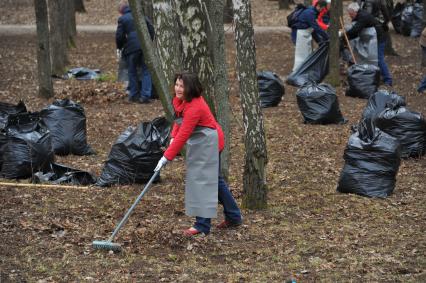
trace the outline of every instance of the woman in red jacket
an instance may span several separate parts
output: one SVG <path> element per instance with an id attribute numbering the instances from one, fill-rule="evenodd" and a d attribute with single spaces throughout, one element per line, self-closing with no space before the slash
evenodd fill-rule
<path id="1" fill-rule="evenodd" d="M 183 232 L 188 237 L 202 233 L 209 234 L 211 226 L 211 218 L 217 218 L 217 201 L 223 205 L 225 218 L 217 227 L 226 228 L 240 225 L 242 221 L 241 213 L 226 183 L 219 173 L 219 153 L 224 149 L 224 135 L 220 126 L 216 121 L 204 99 L 201 95 L 203 90 L 197 75 L 185 72 L 175 76 L 175 96 L 172 100 L 176 118 L 171 135 L 172 139 L 169 146 L 154 171 L 160 170 L 168 161 L 172 161 L 186 143 L 186 158 L 185 209 L 187 215 L 196 217 L 195 225 Z"/>

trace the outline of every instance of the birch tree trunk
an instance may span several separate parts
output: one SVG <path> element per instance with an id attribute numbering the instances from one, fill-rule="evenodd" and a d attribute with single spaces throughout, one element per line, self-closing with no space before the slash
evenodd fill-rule
<path id="1" fill-rule="evenodd" d="M 206 29 L 211 29 L 210 24 L 210 20 L 206 11 L 206 6 L 205 1 L 199 0 L 180 0 L 182 1 L 175 1 L 180 24 L 182 28 L 181 33 L 181 37 L 183 50 L 183 67 L 184 69 L 198 74 L 199 77 L 205 91 L 204 91 L 203 95 L 213 114 L 216 114 L 215 100 L 213 96 L 213 82 L 212 78 L 213 66 L 209 53 Z"/>
<path id="2" fill-rule="evenodd" d="M 164 110 L 167 119 L 171 122 L 173 119 L 173 113 L 174 113 L 171 102 L 171 98 L 164 73 L 162 69 L 158 58 L 154 50 L 153 43 L 149 34 L 147 24 L 146 26 L 145 16 L 143 12 L 142 6 L 139 0 L 129 0 L 129 3 L 134 21 L 134 23 L 144 56 L 145 62 L 151 74 L 153 83 L 156 90 L 158 94 Z"/>
<path id="3" fill-rule="evenodd" d="M 224 9 L 226 0 L 217 0 L 215 1 L 210 1 L 208 9 L 212 25 L 211 39 L 210 44 L 210 50 L 212 50 L 212 59 L 214 68 L 213 77 L 213 83 L 214 95 L 217 107 L 217 119 L 223 130 L 225 137 L 225 147 L 221 154 L 221 173 L 226 180 L 228 179 L 229 171 L 230 121 L 229 114 L 230 114 L 229 95 L 226 58 L 225 49 L 225 40 L 224 25 L 223 21 L 224 17 Z"/>
<path id="4" fill-rule="evenodd" d="M 66 55 L 66 43 L 64 39 L 64 16 L 61 12 L 62 0 L 49 0 L 49 27 L 50 50 L 52 69 L 52 74 L 58 76 L 62 76 L 64 73 L 67 60 Z"/>
<path id="5" fill-rule="evenodd" d="M 38 95 L 45 98 L 49 98 L 54 96 L 51 74 L 50 50 L 49 45 L 49 36 L 48 15 L 48 11 L 47 0 L 34 0 L 35 12 L 36 17 L 37 37 L 37 58 L 38 76 L 39 86 Z"/>
<path id="6" fill-rule="evenodd" d="M 329 73 L 327 77 L 327 82 L 336 87 L 340 85 L 340 50 L 339 48 L 340 42 L 338 34 L 339 29 L 341 28 L 340 17 L 342 17 L 343 12 L 342 1 L 332 1 L 330 11 L 330 16 L 331 16 L 329 29 L 328 30 L 330 36 L 329 55 Z"/>
<path id="7" fill-rule="evenodd" d="M 245 151 L 245 158 L 243 182 L 243 199 L 242 206 L 251 209 L 260 209 L 267 207 L 267 193 L 265 172 L 267 161 L 267 154 L 263 120 L 263 116 L 261 110 L 259 101 L 256 71 L 256 58 L 253 26 L 251 19 L 251 9 L 250 2 L 246 0 L 233 0 L 234 10 L 235 36 L 237 55 L 237 70 L 239 82 L 241 104 L 243 112 L 244 135 Z"/>
<path id="8" fill-rule="evenodd" d="M 163 73 L 167 83 L 167 86 L 172 87 L 175 73 L 181 70 L 182 62 L 182 47 L 179 27 L 176 23 L 179 21 L 175 11 L 176 9 L 173 0 L 154 0 L 153 4 L 154 26 L 156 31 L 161 31 L 156 34 L 156 48 Z"/>

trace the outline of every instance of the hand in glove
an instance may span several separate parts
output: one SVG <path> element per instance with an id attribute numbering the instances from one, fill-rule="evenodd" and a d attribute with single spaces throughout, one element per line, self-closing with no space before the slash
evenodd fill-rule
<path id="1" fill-rule="evenodd" d="M 163 155 L 159 161 L 155 169 L 154 168 L 154 172 L 158 171 L 168 163 L 168 161 Z"/>

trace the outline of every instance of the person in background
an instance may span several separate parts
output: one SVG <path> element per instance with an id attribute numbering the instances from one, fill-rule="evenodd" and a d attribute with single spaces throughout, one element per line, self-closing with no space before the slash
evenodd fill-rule
<path id="1" fill-rule="evenodd" d="M 122 0 L 120 3 L 120 13 L 123 15 L 119 17 L 116 33 L 116 43 L 117 49 L 122 50 L 122 55 L 126 58 L 128 70 L 129 84 L 129 94 L 128 101 L 130 102 L 149 103 L 152 95 L 152 82 L 151 75 L 145 63 L 143 54 L 137 35 L 132 15 L 127 0 Z M 150 20 L 146 17 L 144 17 L 152 40 L 154 37 L 154 29 Z M 140 68 L 140 73 L 138 76 L 138 68 Z M 140 80 L 142 84 L 138 84 Z"/>
<path id="2" fill-rule="evenodd" d="M 185 211 L 187 215 L 196 217 L 195 225 L 184 231 L 184 236 L 193 236 L 201 233 L 209 234 L 211 227 L 211 218 L 217 217 L 217 201 L 223 205 L 225 219 L 216 227 L 221 229 L 239 226 L 242 222 L 241 212 L 226 183 L 219 172 L 220 154 L 224 147 L 224 135 L 222 129 L 215 119 L 202 95 L 203 89 L 197 75 L 192 73 L 185 72 L 175 75 L 174 97 L 172 101 L 176 118 L 171 135 L 172 139 L 154 171 L 158 171 L 176 156 L 186 143 Z"/>
<path id="3" fill-rule="evenodd" d="M 377 24 L 377 20 L 371 14 L 364 10 L 361 10 L 359 4 L 355 2 L 349 4 L 347 9 L 348 13 L 354 24 L 350 29 L 346 31 L 349 40 L 359 37 L 359 36 L 363 29 L 367 28 L 374 27 L 376 31 L 378 48 L 377 52 L 378 58 L 378 65 L 385 85 L 392 86 L 392 78 L 384 58 L 384 49 L 385 43 L 384 38 L 383 29 L 381 24 Z"/>
<path id="4" fill-rule="evenodd" d="M 329 38 L 328 34 L 324 30 L 320 28 L 317 22 L 317 18 L 318 14 L 321 10 L 327 6 L 326 0 L 318 0 L 315 5 L 316 6 L 311 6 L 303 10 L 298 17 L 298 21 L 294 24 L 294 28 L 296 31 L 296 39 L 295 56 L 293 70 L 294 72 L 312 52 L 312 38 L 314 37 L 318 44 L 320 44 L 328 40 Z"/>
<path id="5" fill-rule="evenodd" d="M 329 16 L 331 5 L 331 0 L 326 0 L 327 5 L 323 8 L 320 11 L 317 18 L 317 22 L 320 27 L 325 31 L 327 31 L 329 26 L 330 18 L 330 14 Z M 314 0 L 312 5 L 315 6 L 315 5 L 318 1 L 319 0 Z"/>

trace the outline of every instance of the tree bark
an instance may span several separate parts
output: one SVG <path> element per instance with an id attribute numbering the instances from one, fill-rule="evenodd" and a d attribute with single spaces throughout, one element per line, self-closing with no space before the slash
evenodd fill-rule
<path id="1" fill-rule="evenodd" d="M 149 19 L 153 20 L 154 16 L 153 11 L 153 0 L 140 0 L 142 5 L 142 8 L 144 12 L 145 16 L 147 16 Z"/>
<path id="2" fill-rule="evenodd" d="M 153 19 L 155 30 L 160 31 L 156 35 L 156 48 L 163 73 L 168 87 L 172 88 L 174 76 L 176 72 L 180 71 L 182 64 L 182 48 L 179 25 L 177 25 L 178 19 L 176 12 L 175 13 L 176 8 L 173 0 L 154 0 L 153 5 L 153 13 L 154 17 Z"/>
<path id="3" fill-rule="evenodd" d="M 426 10 L 425 12 L 426 6 L 426 0 L 423 0 L 423 25 L 426 26 Z"/>
<path id="4" fill-rule="evenodd" d="M 45 98 L 49 98 L 54 96 L 54 94 L 51 76 L 51 65 L 50 58 L 49 37 L 48 12 L 47 0 L 34 0 L 35 12 L 36 16 L 37 38 L 38 45 L 37 46 L 37 56 L 38 78 L 39 84 L 38 95 Z"/>
<path id="5" fill-rule="evenodd" d="M 73 1 L 67 1 L 67 8 L 68 18 L 69 20 L 67 24 L 68 32 L 69 37 L 68 38 L 70 46 L 75 47 L 75 37 L 77 33 L 76 28 L 76 20 L 75 13 L 76 15 L 75 6 L 75 2 Z"/>
<path id="6" fill-rule="evenodd" d="M 158 58 L 154 50 L 153 43 L 149 34 L 145 19 L 142 6 L 139 0 L 129 0 L 129 3 L 133 17 L 135 26 L 144 56 L 145 62 L 151 74 L 154 86 L 157 91 L 165 113 L 167 119 L 171 122 L 173 121 L 173 113 L 174 113 L 171 102 L 171 98 L 164 73 L 162 69 Z"/>
<path id="7" fill-rule="evenodd" d="M 237 54 L 237 71 L 239 82 L 241 104 L 243 112 L 244 135 L 245 151 L 245 158 L 243 182 L 243 197 L 242 206 L 251 209 L 259 209 L 266 208 L 267 204 L 267 194 L 265 170 L 267 162 L 267 157 L 266 142 L 264 130 L 263 117 L 260 106 L 259 100 L 256 70 L 256 57 L 253 26 L 251 19 L 251 9 L 250 2 L 245 0 L 233 0 L 234 10 L 235 34 L 235 38 Z"/>
<path id="8" fill-rule="evenodd" d="M 233 19 L 233 11 L 232 0 L 225 0 L 226 2 L 224 8 L 224 13 L 223 11 L 224 16 L 224 20 L 223 18 L 224 23 L 232 23 Z"/>
<path id="9" fill-rule="evenodd" d="M 327 82 L 336 87 L 340 85 L 340 51 L 339 47 L 340 43 L 338 32 L 339 28 L 342 28 L 340 22 L 340 18 L 343 13 L 342 1 L 331 1 L 330 16 L 331 16 L 329 29 L 328 31 L 330 36 L 329 57 L 329 73 L 327 77 Z"/>
<path id="10" fill-rule="evenodd" d="M 86 11 L 83 0 L 76 0 L 74 1 L 75 5 L 75 8 L 76 12 L 83 13 L 87 12 Z"/>
<path id="11" fill-rule="evenodd" d="M 52 70 L 52 74 L 57 76 L 61 76 L 64 74 L 67 61 L 66 52 L 66 41 L 64 35 L 64 14 L 60 12 L 62 12 L 63 5 L 62 0 L 49 0 L 49 23 L 50 33 L 49 37 L 50 41 L 50 45 Z"/>
<path id="12" fill-rule="evenodd" d="M 290 0 L 279 0 L 278 2 L 280 11 L 282 9 L 286 9 L 286 10 L 290 8 Z"/>
<path id="13" fill-rule="evenodd" d="M 224 178 L 227 180 L 229 175 L 229 163 L 230 129 L 230 120 L 229 116 L 230 112 L 228 83 L 225 47 L 225 35 L 223 25 L 225 0 L 218 0 L 214 1 L 210 1 L 208 9 L 212 25 L 212 31 L 209 37 L 212 39 L 209 46 L 212 51 L 212 59 L 214 68 L 213 77 L 213 84 L 214 96 L 217 107 L 217 119 L 223 130 L 225 137 L 225 147 L 221 154 L 221 172 Z"/>
<path id="14" fill-rule="evenodd" d="M 213 95 L 213 85 L 212 76 L 213 68 L 208 47 L 208 41 L 206 29 L 211 29 L 210 20 L 206 11 L 205 1 L 197 0 L 184 0 L 180 1 L 175 1 L 180 24 L 182 28 L 181 32 L 181 36 L 183 51 L 183 65 L 184 69 L 192 72 L 197 73 L 203 86 L 204 90 L 203 96 L 208 104 L 213 114 L 216 113 L 215 101 Z"/>

